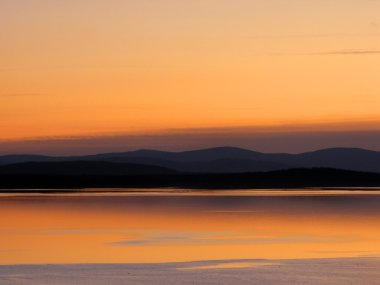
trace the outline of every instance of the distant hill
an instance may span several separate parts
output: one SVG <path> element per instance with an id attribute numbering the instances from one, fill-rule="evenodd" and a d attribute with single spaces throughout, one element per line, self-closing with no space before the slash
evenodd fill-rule
<path id="1" fill-rule="evenodd" d="M 0 165 L 5 165 L 18 163 L 29 162 L 36 162 L 49 161 L 53 161 L 56 159 L 53 157 L 40 155 L 36 155 L 21 154 L 17 155 L 8 155 L 0 156 Z"/>
<path id="2" fill-rule="evenodd" d="M 176 172 L 176 171 L 166 168 L 158 166 L 146 165 L 141 164 L 119 163 L 96 161 L 64 161 L 60 162 L 28 162 L 6 165 L 0 166 L 0 175 L 20 175 L 24 174 L 31 175 L 155 175 L 172 174 Z"/>
<path id="3" fill-rule="evenodd" d="M 281 170 L 293 168 L 311 168 L 315 167 L 334 168 L 349 170 L 371 172 L 380 172 L 380 152 L 373 151 L 355 148 L 334 148 L 298 154 L 274 153 L 263 153 L 239 148 L 229 147 L 220 147 L 214 148 L 188 151 L 182 152 L 169 152 L 153 150 L 142 150 L 119 153 L 108 153 L 84 156 L 58 157 L 31 155 L 14 155 L 0 156 L 0 165 L 8 165 L 16 163 L 29 162 L 95 161 L 149 165 L 166 168 L 182 172 L 201 173 L 237 173 Z"/>
<path id="4" fill-rule="evenodd" d="M 362 149 L 354 148 L 331 148 L 302 154 L 294 156 L 293 161 L 297 164 L 304 167 L 327 167 L 345 169 L 361 171 L 365 171 L 380 172 L 380 152 L 371 151 Z"/>

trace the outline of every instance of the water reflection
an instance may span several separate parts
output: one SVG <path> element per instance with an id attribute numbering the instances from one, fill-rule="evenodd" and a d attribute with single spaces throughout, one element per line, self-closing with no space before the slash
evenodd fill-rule
<path id="1" fill-rule="evenodd" d="M 357 192 L 353 194 L 349 192 L 331 192 L 326 195 L 320 192 L 313 195 L 300 193 L 287 196 L 272 193 L 257 195 L 236 195 L 214 192 L 210 195 L 192 195 L 186 189 L 186 194 L 182 195 L 180 190 L 173 194 L 172 190 L 166 193 L 160 190 L 160 195 L 136 195 L 93 193 L 73 195 L 4 195 L 0 197 L 0 264 L 41 263 L 106 263 L 129 262 L 159 262 L 226 259 L 249 259 L 266 258 L 271 259 L 370 256 L 380 256 L 380 194 L 376 192 Z"/>

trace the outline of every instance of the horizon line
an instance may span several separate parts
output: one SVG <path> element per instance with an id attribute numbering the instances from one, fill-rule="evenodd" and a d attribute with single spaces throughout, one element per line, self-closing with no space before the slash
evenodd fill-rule
<path id="1" fill-rule="evenodd" d="M 121 151 L 110 151 L 98 152 L 87 154 L 79 154 L 51 155 L 47 154 L 31 153 L 17 153 L 1 154 L 0 152 L 0 157 L 9 156 L 26 156 L 31 155 L 51 157 L 73 157 L 90 156 L 108 154 L 116 154 L 129 153 L 143 151 L 149 151 L 170 153 L 181 154 L 179 153 L 202 151 L 221 149 L 232 149 L 253 152 L 264 154 L 288 154 L 295 155 L 315 152 L 329 150 L 361 150 L 373 152 L 380 152 L 380 151 L 368 148 L 357 147 L 353 146 L 351 147 L 339 146 L 335 146 L 315 149 L 307 151 L 293 152 L 270 152 L 258 151 L 254 149 L 250 148 L 246 148 L 237 146 L 222 145 L 218 146 L 199 148 L 195 148 L 180 150 L 166 150 L 154 148 L 139 148 Z"/>

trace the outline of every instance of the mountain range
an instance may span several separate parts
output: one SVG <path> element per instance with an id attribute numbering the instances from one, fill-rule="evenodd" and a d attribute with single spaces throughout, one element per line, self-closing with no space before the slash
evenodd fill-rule
<path id="1" fill-rule="evenodd" d="M 108 153 L 80 156 L 55 156 L 33 155 L 8 155 L 0 156 L 0 174 L 66 174 L 101 175 L 151 174 L 190 173 L 235 173 L 262 172 L 298 168 L 332 168 L 368 172 L 380 172 L 380 152 L 356 148 L 333 148 L 297 154 L 279 153 L 265 153 L 234 147 L 219 147 L 213 148 L 180 152 L 172 152 L 152 150 L 141 150 L 118 153 Z"/>

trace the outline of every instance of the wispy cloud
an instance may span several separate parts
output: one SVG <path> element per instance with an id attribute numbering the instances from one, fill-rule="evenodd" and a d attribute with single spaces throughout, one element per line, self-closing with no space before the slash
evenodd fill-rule
<path id="1" fill-rule="evenodd" d="M 308 53 L 304 55 L 376 55 L 380 54 L 380 49 L 374 49 L 372 50 L 341 50 L 322 52 Z"/>
<path id="2" fill-rule="evenodd" d="M 343 55 L 341 56 L 350 55 L 380 55 L 380 49 L 369 49 L 363 50 L 365 49 L 352 49 L 350 50 L 340 50 L 324 51 L 318 52 L 298 53 L 280 53 L 274 54 L 272 55 L 281 56 L 320 56 L 339 55 Z"/>
<path id="3" fill-rule="evenodd" d="M 45 96 L 48 94 L 44 93 L 36 93 L 30 92 L 32 93 L 6 93 L 0 94 L 0 97 L 28 97 L 41 96 Z"/>
<path id="4" fill-rule="evenodd" d="M 256 39 L 285 39 L 283 40 L 290 39 L 299 39 L 306 38 L 304 39 L 315 38 L 365 38 L 380 37 L 380 33 L 324 33 L 326 34 L 320 33 L 322 34 L 291 34 L 263 35 L 258 35 L 250 36 L 247 38 Z M 373 27 L 377 27 L 378 23 L 374 21 L 369 24 Z"/>
<path id="5" fill-rule="evenodd" d="M 160 132 L 107 134 L 103 133 L 85 136 L 25 138 L 17 140 L 5 139 L 0 139 L 0 154 L 28 153 L 61 155 L 92 154 L 106 152 L 120 152 L 144 148 L 175 151 L 221 146 L 233 146 L 246 148 L 264 152 L 292 152 L 296 153 L 331 147 L 355 147 L 380 150 L 380 124 L 379 120 L 368 121 L 360 121 L 334 122 L 316 124 L 292 125 L 264 126 L 217 128 L 187 129 L 168 130 Z"/>

